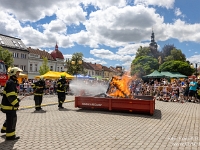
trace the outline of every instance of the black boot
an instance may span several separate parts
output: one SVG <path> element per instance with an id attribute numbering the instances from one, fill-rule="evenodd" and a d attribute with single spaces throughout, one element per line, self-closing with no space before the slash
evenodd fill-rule
<path id="1" fill-rule="evenodd" d="M 21 138 L 18 136 L 13 136 L 11 137 L 6 137 L 6 140 L 17 140 Z"/>

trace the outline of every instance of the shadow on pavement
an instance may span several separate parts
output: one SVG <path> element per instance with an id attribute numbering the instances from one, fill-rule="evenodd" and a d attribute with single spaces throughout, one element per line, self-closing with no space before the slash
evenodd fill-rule
<path id="1" fill-rule="evenodd" d="M 31 113 L 46 113 L 46 111 L 44 110 L 40 111 L 42 110 L 38 111 L 35 110 L 35 111 Z"/>
<path id="2" fill-rule="evenodd" d="M 0 148 L 2 148 L 2 150 L 18 150 L 16 149 L 18 148 L 14 149 L 13 148 L 15 144 L 18 140 L 11 141 L 7 141 L 5 140 L 4 142 L 0 143 Z M 5 139 L 6 137 L 7 136 L 3 135 L 0 137 Z"/>
<path id="3" fill-rule="evenodd" d="M 65 108 L 61 109 L 60 108 L 57 110 L 62 111 L 68 111 L 70 110 Z"/>
<path id="4" fill-rule="evenodd" d="M 155 110 L 153 115 L 148 114 L 148 113 L 132 112 L 132 113 L 125 111 L 114 111 L 102 110 L 86 109 L 80 108 L 82 109 L 75 110 L 73 110 L 77 112 L 92 113 L 96 113 L 107 114 L 116 115 L 127 116 L 140 117 L 154 119 L 162 119 L 162 114 L 160 110 L 156 109 Z"/>

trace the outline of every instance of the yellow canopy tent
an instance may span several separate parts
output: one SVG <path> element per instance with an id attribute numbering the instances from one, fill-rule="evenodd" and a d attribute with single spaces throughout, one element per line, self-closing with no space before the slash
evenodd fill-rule
<path id="1" fill-rule="evenodd" d="M 75 77 L 68 74 L 65 72 L 60 72 L 50 71 L 46 73 L 47 74 L 41 75 L 46 79 L 59 79 L 61 76 L 61 74 L 65 74 L 67 80 L 68 79 L 72 79 Z M 35 79 L 39 79 L 41 77 L 39 76 L 35 76 Z"/>

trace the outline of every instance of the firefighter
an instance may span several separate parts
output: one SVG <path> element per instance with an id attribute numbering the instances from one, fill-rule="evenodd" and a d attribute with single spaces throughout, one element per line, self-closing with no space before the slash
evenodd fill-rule
<path id="1" fill-rule="evenodd" d="M 34 96 L 35 106 L 35 110 L 38 111 L 44 111 L 41 107 L 42 99 L 43 101 L 43 96 L 45 88 L 45 82 L 43 76 L 40 76 L 40 79 L 34 83 L 33 84 L 32 86 L 34 91 Z"/>
<path id="2" fill-rule="evenodd" d="M 16 112 L 18 109 L 20 100 L 21 99 L 17 98 L 17 88 L 18 82 L 17 78 L 19 77 L 19 73 L 23 71 L 21 69 L 17 67 L 14 67 L 10 69 L 9 74 L 10 78 L 7 81 L 4 88 L 2 100 L 1 105 L 1 111 L 6 114 L 6 121 L 5 121 L 1 130 L 1 133 L 6 133 L 6 140 L 17 140 L 21 137 L 17 136 L 16 137 L 15 131 L 17 120 L 17 116 Z"/>
<path id="3" fill-rule="evenodd" d="M 59 109 L 64 109 L 63 105 L 62 107 L 64 100 L 65 102 L 66 95 L 65 94 L 66 90 L 66 86 L 67 82 L 66 81 L 65 74 L 61 74 L 61 78 L 57 81 L 57 89 L 58 101 L 58 105 Z"/>

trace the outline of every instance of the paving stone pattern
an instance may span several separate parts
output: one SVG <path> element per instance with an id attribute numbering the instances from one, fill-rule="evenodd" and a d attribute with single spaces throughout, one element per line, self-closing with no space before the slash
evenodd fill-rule
<path id="1" fill-rule="evenodd" d="M 156 110 L 153 116 L 148 115 L 120 112 L 89 110 L 84 110 L 74 107 L 74 96 L 67 96 L 66 100 L 72 100 L 63 105 L 67 109 L 63 111 L 59 111 L 56 103 L 57 99 L 57 95 L 45 95 L 44 97 L 43 104 L 52 104 L 42 107 L 47 113 L 35 113 L 33 108 L 26 108 L 26 106 L 34 106 L 33 96 L 30 96 L 23 99 L 20 106 L 24 108 L 17 112 L 18 117 L 16 133 L 21 138 L 17 141 L 5 141 L 5 134 L 1 134 L 0 143 L 0 150 L 158 150 L 178 150 L 196 150 L 200 149 L 200 104 L 194 103 L 182 103 L 156 101 Z M 3 124 L 6 115 L 0 112 L 0 123 Z"/>

